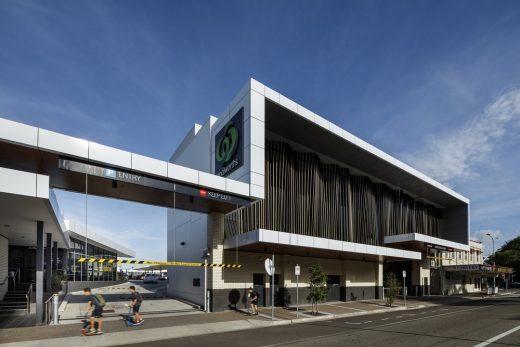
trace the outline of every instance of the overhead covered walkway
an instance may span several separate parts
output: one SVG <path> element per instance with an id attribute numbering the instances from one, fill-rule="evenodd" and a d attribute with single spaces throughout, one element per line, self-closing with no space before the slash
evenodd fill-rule
<path id="1" fill-rule="evenodd" d="M 178 165 L 65 135 L 0 118 L 0 167 L 24 171 L 49 176 L 49 187 L 160 206 L 206 213 L 213 212 L 226 213 L 250 201 L 250 188 L 248 184 Z"/>

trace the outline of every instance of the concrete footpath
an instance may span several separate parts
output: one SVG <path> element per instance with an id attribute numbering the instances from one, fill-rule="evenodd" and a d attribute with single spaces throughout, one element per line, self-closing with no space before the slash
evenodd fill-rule
<path id="1" fill-rule="evenodd" d="M 302 313 L 298 312 L 299 319 L 295 317 L 295 308 L 277 308 L 274 321 L 271 321 L 270 312 L 262 308 L 260 316 L 250 316 L 245 312 L 230 311 L 226 312 L 176 316 L 145 319 L 145 325 L 138 327 L 126 327 L 122 318 L 116 321 L 106 321 L 103 327 L 104 335 L 84 337 L 80 335 L 81 326 L 77 324 L 65 324 L 0 330 L 0 346 L 71 346 L 75 345 L 94 346 L 110 346 L 123 345 L 208 334 L 243 330 L 280 325 L 284 325 L 346 317 L 422 308 L 430 306 L 447 305 L 470 300 L 478 300 L 478 298 L 464 297 L 428 297 L 420 300 L 415 299 L 407 300 L 407 307 L 403 306 L 402 300 L 396 300 L 396 306 L 391 308 L 384 306 L 384 302 L 375 300 L 371 301 L 330 303 L 320 305 L 320 316 L 310 316 L 308 305 L 301 305 Z"/>

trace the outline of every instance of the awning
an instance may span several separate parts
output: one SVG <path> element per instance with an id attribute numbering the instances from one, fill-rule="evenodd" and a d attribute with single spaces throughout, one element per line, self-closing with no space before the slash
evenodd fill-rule
<path id="1" fill-rule="evenodd" d="M 250 252 L 287 254 L 301 256 L 308 256 L 322 258 L 332 258 L 376 260 L 388 258 L 397 259 L 421 260 L 421 253 L 412 251 L 385 247 L 362 244 L 296 234 L 271 230 L 262 229 L 259 229 L 224 239 L 224 249 L 237 249 Z"/>

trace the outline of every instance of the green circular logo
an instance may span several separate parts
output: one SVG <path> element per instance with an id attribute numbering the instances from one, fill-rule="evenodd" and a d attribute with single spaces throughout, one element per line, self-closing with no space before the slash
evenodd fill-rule
<path id="1" fill-rule="evenodd" d="M 221 138 L 216 147 L 216 160 L 223 165 L 229 162 L 233 155 L 235 154 L 238 147 L 238 131 L 233 122 L 230 122 L 226 125 L 223 137 Z"/>

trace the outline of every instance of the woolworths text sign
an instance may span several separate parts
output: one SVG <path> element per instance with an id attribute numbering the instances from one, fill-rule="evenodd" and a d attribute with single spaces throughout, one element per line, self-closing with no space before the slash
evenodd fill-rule
<path id="1" fill-rule="evenodd" d="M 215 138 L 215 174 L 225 177 L 243 165 L 243 114 L 244 110 L 242 107 L 225 125 L 217 134 Z"/>

